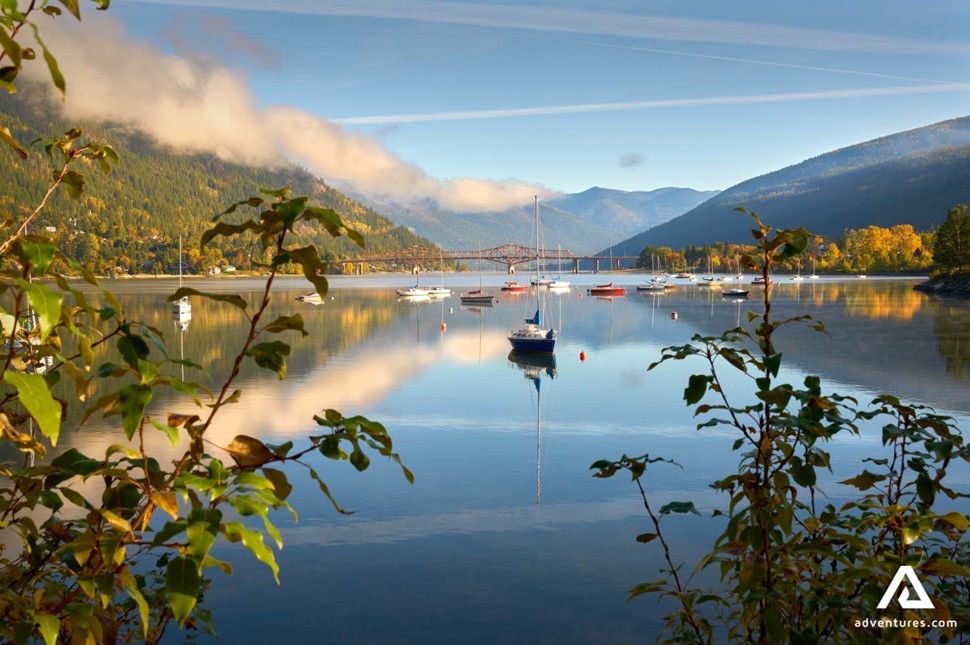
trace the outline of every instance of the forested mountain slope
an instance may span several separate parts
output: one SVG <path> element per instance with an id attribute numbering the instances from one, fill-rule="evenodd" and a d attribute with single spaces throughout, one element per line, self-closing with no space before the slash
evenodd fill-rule
<path id="1" fill-rule="evenodd" d="M 215 248 L 202 253 L 197 249 L 199 237 L 213 217 L 232 203 L 256 194 L 260 188 L 290 187 L 295 194 L 309 195 L 316 204 L 335 209 L 347 223 L 365 235 L 368 253 L 416 245 L 433 246 L 429 241 L 342 194 L 304 170 L 291 165 L 271 169 L 242 166 L 224 162 L 213 155 L 185 155 L 160 147 L 142 135 L 109 126 L 69 123 L 53 116 L 50 107 L 0 95 L 0 114 L 15 136 L 23 142 L 59 136 L 70 127 L 81 127 L 86 138 L 113 146 L 122 159 L 107 176 L 95 167 L 79 168 L 87 183 L 81 200 L 71 200 L 61 190 L 50 200 L 37 224 L 54 229 L 53 236 L 60 246 L 100 273 L 114 269 L 132 272 L 171 272 L 177 265 L 178 235 L 184 236 L 189 272 L 200 272 L 218 264 L 248 268 L 250 255 L 259 260 L 258 245 L 244 243 L 242 238 L 215 238 Z M 6 146 L 0 156 L 0 174 L 3 178 L 0 209 L 7 211 L 38 205 L 50 181 L 52 165 L 38 142 L 27 160 L 21 160 Z M 322 227 L 300 230 L 295 243 L 316 245 L 323 255 L 339 259 L 363 252 L 345 237 L 331 238 Z"/>
<path id="2" fill-rule="evenodd" d="M 803 227 L 833 240 L 848 229 L 860 229 L 872 225 L 890 227 L 899 224 L 911 224 L 919 231 L 930 230 L 941 223 L 952 206 L 970 201 L 970 117 L 963 117 L 884 137 L 824 154 L 795 165 L 735 185 L 679 217 L 637 235 L 615 248 L 614 253 L 635 254 L 648 245 L 678 248 L 721 241 L 735 243 L 750 243 L 750 219 L 732 210 L 739 205 L 759 213 L 765 222 L 781 228 Z"/>

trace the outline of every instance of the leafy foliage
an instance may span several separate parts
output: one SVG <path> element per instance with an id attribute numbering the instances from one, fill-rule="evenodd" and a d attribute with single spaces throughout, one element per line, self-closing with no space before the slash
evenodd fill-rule
<path id="1" fill-rule="evenodd" d="M 970 215 L 965 204 L 958 204 L 948 211 L 946 219 L 935 234 L 934 245 L 934 253 L 936 268 L 942 272 L 958 272 L 970 270 Z"/>
<path id="2" fill-rule="evenodd" d="M 703 361 L 707 372 L 691 376 L 683 397 L 703 420 L 696 428 L 727 427 L 737 435 L 732 449 L 739 454 L 737 468 L 712 483 L 712 488 L 725 496 L 727 505 L 714 511 L 720 530 L 709 553 L 685 576 L 685 565 L 675 561 L 662 527 L 672 514 L 697 512 L 691 501 L 672 502 L 657 511 L 649 504 L 647 477 L 663 459 L 648 456 L 593 463 L 594 477 L 611 477 L 624 470 L 632 473 L 653 529 L 636 540 L 660 543 L 666 563 L 659 580 L 633 587 L 631 597 L 649 593 L 675 602 L 675 609 L 665 617 L 664 642 L 845 643 L 916 642 L 928 636 L 944 641 L 970 634 L 970 552 L 966 538 L 969 519 L 950 505 L 969 496 L 947 481 L 948 470 L 958 462 L 970 462 L 970 449 L 951 419 L 884 394 L 862 407 L 851 397 L 824 392 L 819 377 L 809 375 L 800 386 L 779 381 L 782 356 L 773 338 L 780 327 L 791 324 L 808 324 L 823 332 L 825 327 L 807 316 L 783 320 L 772 318 L 770 289 L 765 289 L 762 313 L 749 315 L 754 331 L 740 326 L 715 337 L 695 335 L 690 344 L 666 348 L 650 370 L 670 361 Z M 884 455 L 867 458 L 862 472 L 839 482 L 858 491 L 860 496 L 840 506 L 827 502 L 818 486 L 819 472 L 832 471 L 832 457 L 825 445 L 836 437 L 859 434 L 863 423 L 881 423 Z M 752 212 L 757 256 L 743 256 L 741 263 L 766 278 L 774 265 L 803 251 L 811 238 L 805 229 L 772 231 Z M 906 609 L 895 603 L 882 610 L 877 605 L 898 567 L 911 565 L 928 588 L 935 607 L 929 610 Z M 725 370 L 735 370 L 754 383 L 753 400 L 741 404 L 730 399 L 723 388 Z M 721 586 L 706 589 L 694 575 L 709 568 L 720 575 Z M 955 620 L 958 626 L 931 630 L 931 620 Z M 872 625 L 866 618 L 907 620 Z"/>
<path id="3" fill-rule="evenodd" d="M 33 207 L 2 214 L 0 239 L 0 448 L 17 456 L 0 465 L 0 642 L 159 642 L 172 622 L 182 629 L 213 631 L 212 618 L 203 605 L 214 568 L 231 575 L 231 566 L 212 557 L 216 543 L 240 543 L 280 581 L 274 553 L 283 543 L 270 512 L 284 510 L 297 515 L 287 501 L 293 489 L 286 468 L 305 468 L 337 510 L 345 513 L 310 461 L 311 456 L 349 462 L 358 472 L 367 469 L 374 453 L 401 464 L 387 430 L 377 422 L 327 409 L 316 419 L 322 430 L 295 444 L 271 445 L 241 434 L 225 447 L 206 436 L 219 412 L 243 394 L 233 386 L 245 361 L 284 377 L 290 348 L 279 335 L 306 334 L 301 316 L 285 314 L 264 323 L 274 279 L 285 267 L 297 267 L 323 295 L 327 292 L 327 263 L 297 233 L 319 223 L 332 238 L 345 237 L 362 247 L 365 239 L 333 210 L 310 204 L 307 196 L 291 196 L 289 189 L 268 190 L 227 208 L 218 221 L 244 206 L 250 215 L 215 223 L 202 237 L 202 250 L 220 240 L 240 240 L 256 250 L 268 278 L 255 307 L 240 297 L 181 290 L 169 298 L 206 298 L 237 313 L 246 323 L 229 370 L 215 389 L 169 373 L 169 364 L 201 369 L 192 360 L 170 359 L 161 330 L 133 318 L 85 265 L 47 236 L 28 232 L 28 226 L 49 213 L 58 192 L 75 201 L 85 200 L 93 183 L 77 170 L 83 164 L 114 173 L 120 158 L 113 148 L 88 141 L 80 130 L 71 129 L 62 137 L 41 141 L 52 170 Z M 81 426 L 96 414 L 116 422 L 117 441 L 98 456 L 71 448 L 48 459 L 69 419 L 82 418 Z M 34 10 L 58 16 L 60 7 L 34 2 L 23 15 L 4 2 L 0 44 L 13 66 L 2 73 L 7 91 L 29 54 L 12 40 Z M 157 410 L 156 395 L 167 387 L 198 407 L 196 415 Z M 173 461 L 149 453 L 147 435 L 161 431 L 177 450 Z M 97 289 L 98 303 L 66 279 L 63 268 Z M 66 84 L 46 46 L 44 53 L 54 84 L 63 91 Z M 29 160 L 32 152 L 10 136 L 2 136 L 4 144 Z M 60 1 L 73 16 L 80 17 L 77 0 Z M 104 358 L 110 344 L 117 351 L 117 363 Z M 414 477 L 400 465 L 409 482 Z"/>

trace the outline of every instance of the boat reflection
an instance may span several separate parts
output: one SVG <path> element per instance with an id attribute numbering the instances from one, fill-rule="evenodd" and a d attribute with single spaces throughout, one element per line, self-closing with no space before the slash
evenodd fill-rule
<path id="1" fill-rule="evenodd" d="M 556 357 L 552 354 L 538 354 L 527 352 L 523 352 L 512 350 L 508 355 L 508 360 L 511 364 L 524 372 L 524 376 L 529 379 L 535 381 L 537 391 L 543 370 L 549 378 L 555 378 L 557 374 L 556 369 Z"/>
<path id="2" fill-rule="evenodd" d="M 514 350 L 509 353 L 508 358 L 509 363 L 522 371 L 525 378 L 532 382 L 536 392 L 536 506 L 540 506 L 541 500 L 541 385 L 543 372 L 550 379 L 554 379 L 556 375 L 556 359 L 554 355 L 542 355 L 525 352 L 518 352 Z"/>

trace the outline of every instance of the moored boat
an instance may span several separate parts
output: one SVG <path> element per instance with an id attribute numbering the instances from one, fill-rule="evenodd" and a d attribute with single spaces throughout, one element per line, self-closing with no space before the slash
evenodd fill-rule
<path id="1" fill-rule="evenodd" d="M 528 287 L 520 284 L 514 281 L 506 281 L 500 289 L 502 291 L 512 293 L 519 293 L 527 291 Z"/>
<path id="2" fill-rule="evenodd" d="M 592 287 L 587 290 L 589 295 L 598 296 L 623 296 L 627 293 L 624 287 L 615 286 L 613 282 L 610 283 L 599 285 Z"/>
<path id="3" fill-rule="evenodd" d="M 532 317 L 524 319 L 522 328 L 509 332 L 508 339 L 514 351 L 544 354 L 550 354 L 554 352 L 557 333 L 555 329 L 546 329 L 542 328 L 543 290 L 537 287 L 535 291 L 536 295 L 536 311 Z M 536 276 L 538 279 L 539 263 L 539 217 L 538 200 L 536 196 L 535 203 L 536 237 Z M 518 284 L 506 282 L 506 286 L 513 284 Z M 521 290 L 527 289 L 523 285 Z"/>
<path id="4" fill-rule="evenodd" d="M 462 305 L 491 305 L 493 301 L 494 296 L 484 292 L 480 289 L 460 294 L 460 300 Z"/>
<path id="5" fill-rule="evenodd" d="M 309 304 L 319 305 L 324 303 L 324 298 L 317 292 L 315 291 L 310 293 L 298 295 L 295 299 L 296 301 L 303 302 Z"/>

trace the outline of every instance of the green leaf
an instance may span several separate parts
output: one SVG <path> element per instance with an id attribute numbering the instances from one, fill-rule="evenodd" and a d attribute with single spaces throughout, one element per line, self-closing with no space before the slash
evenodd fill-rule
<path id="1" fill-rule="evenodd" d="M 57 62 L 55 58 L 43 43 L 39 43 L 42 49 L 44 58 L 49 70 L 53 84 L 60 90 L 62 97 L 66 91 L 66 82 L 64 77 L 60 70 Z M 69 183 L 69 193 L 76 197 L 80 195 L 73 195 L 71 186 Z M 69 171 L 69 175 L 73 171 Z M 81 184 L 83 187 L 83 179 Z"/>
<path id="2" fill-rule="evenodd" d="M 360 449 L 359 445 L 355 445 L 349 459 L 350 463 L 359 471 L 365 470 L 370 464 L 370 460 L 364 452 Z"/>
<path id="3" fill-rule="evenodd" d="M 4 380 L 18 391 L 20 401 L 35 420 L 43 434 L 50 439 L 52 445 L 56 445 L 60 430 L 62 409 L 60 404 L 53 397 L 43 377 L 39 375 L 8 371 L 4 375 Z"/>
<path id="4" fill-rule="evenodd" d="M 970 526 L 970 522 L 967 516 L 958 512 L 950 512 L 937 518 L 949 524 L 961 532 L 966 532 Z"/>
<path id="5" fill-rule="evenodd" d="M 925 504 L 930 505 L 934 503 L 936 493 L 936 489 L 933 481 L 926 472 L 922 472 L 917 476 L 916 483 L 917 493 L 920 498 Z"/>
<path id="6" fill-rule="evenodd" d="M 695 404 L 701 400 L 706 392 L 708 387 L 709 377 L 695 374 L 690 376 L 688 386 L 684 392 L 684 398 L 688 406 Z"/>
<path id="7" fill-rule="evenodd" d="M 903 544 L 908 546 L 914 543 L 920 536 L 922 532 L 918 525 L 912 525 L 901 528 L 901 531 Z"/>
<path id="8" fill-rule="evenodd" d="M 291 349 L 289 345 L 280 341 L 271 341 L 273 342 L 260 343 L 253 346 L 245 353 L 256 361 L 259 366 L 276 372 L 281 380 L 285 377 L 287 369 L 285 357 L 289 355 Z"/>
<path id="9" fill-rule="evenodd" d="M 19 69 L 22 61 L 22 48 L 10 35 L 4 27 L 0 25 L 0 45 L 15 67 Z"/>
<path id="10" fill-rule="evenodd" d="M 285 331 L 299 331 L 304 338 L 308 335 L 304 328 L 304 322 L 300 314 L 296 314 L 291 316 L 281 316 L 263 327 L 261 331 L 272 333 L 279 333 Z"/>
<path id="11" fill-rule="evenodd" d="M 148 385 L 123 385 L 119 391 L 119 407 L 122 417 L 124 432 L 130 441 L 140 426 L 146 408 L 152 397 L 152 390 Z"/>
<path id="12" fill-rule="evenodd" d="M 17 279 L 18 285 L 27 295 L 30 304 L 37 316 L 40 329 L 40 338 L 43 342 L 53 330 L 61 316 L 61 305 L 63 298 L 63 294 L 56 292 L 42 284 L 28 282 L 22 279 Z"/>
<path id="13" fill-rule="evenodd" d="M 248 529 L 241 522 L 232 522 L 224 525 L 223 530 L 227 537 L 231 541 L 242 541 L 244 546 L 250 550 L 256 558 L 268 566 L 272 571 L 277 584 L 279 584 L 279 579 L 278 575 L 279 569 L 272 551 L 264 544 L 262 533 Z"/>
<path id="14" fill-rule="evenodd" d="M 793 457 L 790 467 L 790 471 L 792 478 L 797 485 L 808 487 L 816 485 L 816 471 L 812 465 L 804 463 L 800 458 Z"/>
<path id="15" fill-rule="evenodd" d="M 45 645 L 56 645 L 57 641 L 57 637 L 60 630 L 60 621 L 56 616 L 45 614 L 34 614 L 35 623 L 44 640 Z"/>
<path id="16" fill-rule="evenodd" d="M 197 602 L 200 588 L 199 564 L 185 556 L 179 556 L 169 563 L 166 573 L 166 590 L 170 607 L 179 626 L 182 627 Z"/>
<path id="17" fill-rule="evenodd" d="M 259 224 L 252 220 L 247 220 L 246 222 L 236 225 L 221 222 L 204 232 L 200 241 L 200 247 L 205 247 L 211 240 L 217 236 L 235 236 L 248 230 L 250 231 L 259 232 L 260 228 Z M 263 201 L 257 200 L 254 204 L 251 199 L 244 202 L 240 202 L 233 206 L 222 214 L 227 214 L 235 210 L 235 206 L 246 204 L 253 206 L 259 206 Z"/>
<path id="18" fill-rule="evenodd" d="M 320 296 L 325 297 L 329 288 L 329 284 L 325 275 L 327 271 L 327 266 L 321 259 L 318 250 L 313 246 L 295 249 L 291 249 L 288 253 L 291 261 L 300 264 L 303 274 L 314 286 Z"/>
<path id="19" fill-rule="evenodd" d="M 188 544 L 188 552 L 196 562 L 202 562 L 208 554 L 218 535 L 220 522 L 222 517 L 221 511 L 213 509 L 191 511 L 187 519 L 186 533 Z"/>
<path id="20" fill-rule="evenodd" d="M 0 126 L 0 141 L 1 141 L 11 147 L 22 159 L 26 159 L 28 155 L 28 151 L 22 147 L 6 126 Z"/>
<path id="21" fill-rule="evenodd" d="M 642 543 L 648 543 L 658 538 L 658 533 L 644 533 L 636 536 L 636 541 Z"/>
<path id="22" fill-rule="evenodd" d="M 79 5 L 78 0 L 58 0 L 75 18 L 79 20 L 81 19 Z"/>
<path id="23" fill-rule="evenodd" d="M 782 355 L 781 353 L 776 353 L 766 359 L 765 364 L 767 370 L 773 377 L 777 377 L 781 365 Z"/>
<path id="24" fill-rule="evenodd" d="M 283 502 L 289 496 L 292 491 L 293 486 L 289 483 L 285 473 L 276 469 L 263 467 L 262 472 L 264 476 L 272 482 L 274 489 L 274 495 Z"/>
<path id="25" fill-rule="evenodd" d="M 244 310 L 248 307 L 248 303 L 239 295 L 231 294 L 221 294 L 201 292 L 195 289 L 184 287 L 178 289 L 175 293 L 167 297 L 167 302 L 173 302 L 178 300 L 185 296 L 190 296 L 194 295 L 215 301 L 227 303 Z"/>
<path id="26" fill-rule="evenodd" d="M 20 247 L 24 255 L 34 270 L 35 275 L 44 274 L 52 261 L 56 250 L 54 244 L 47 240 L 41 240 L 36 242 L 28 240 L 21 240 Z"/>
<path id="27" fill-rule="evenodd" d="M 663 506 L 660 510 L 660 515 L 665 515 L 671 513 L 691 513 L 697 515 L 701 515 L 696 509 L 693 502 L 672 502 Z"/>
<path id="28" fill-rule="evenodd" d="M 149 627 L 149 606 L 143 594 L 132 584 L 126 584 L 125 588 L 130 597 L 134 600 L 138 608 L 142 626 L 142 632 L 143 638 L 147 638 Z M 131 575 L 127 577 L 131 580 Z"/>
<path id="29" fill-rule="evenodd" d="M 862 473 L 852 478 L 841 481 L 839 483 L 855 487 L 861 491 L 867 490 L 872 487 L 877 483 L 886 479 L 886 475 L 879 475 L 872 473 L 865 469 Z"/>

